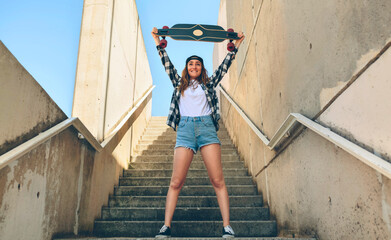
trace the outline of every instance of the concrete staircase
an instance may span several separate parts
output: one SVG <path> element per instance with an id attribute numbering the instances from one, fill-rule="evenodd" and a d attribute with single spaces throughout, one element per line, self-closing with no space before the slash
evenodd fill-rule
<path id="1" fill-rule="evenodd" d="M 102 238 L 113 237 L 146 238 L 154 237 L 164 222 L 165 202 L 172 170 L 172 162 L 176 133 L 165 124 L 166 117 L 153 117 L 137 147 L 137 154 L 132 160 L 129 170 L 125 170 L 119 180 L 119 184 L 114 190 L 114 194 L 110 196 L 108 206 L 102 208 L 101 219 L 95 221 L 94 230 L 94 235 Z M 286 239 L 277 237 L 277 226 L 276 221 L 270 220 L 268 207 L 263 206 L 262 196 L 258 194 L 257 189 L 242 162 L 240 162 L 238 154 L 223 125 L 218 134 L 222 144 L 222 157 L 224 174 L 230 198 L 230 208 L 231 224 L 237 236 L 255 239 Z M 189 170 L 185 184 L 179 197 L 172 224 L 172 237 L 185 237 L 210 238 L 221 237 L 222 231 L 222 220 L 214 190 L 210 183 L 206 170 L 199 152 L 195 156 Z"/>

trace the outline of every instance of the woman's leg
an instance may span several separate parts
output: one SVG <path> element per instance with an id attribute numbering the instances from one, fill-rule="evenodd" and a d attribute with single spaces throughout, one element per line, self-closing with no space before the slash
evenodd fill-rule
<path id="1" fill-rule="evenodd" d="M 177 147 L 174 152 L 174 156 L 173 169 L 172 176 L 166 200 L 165 215 L 165 221 L 164 225 L 171 227 L 171 223 L 176 206 L 179 194 L 182 187 L 185 181 L 188 170 L 194 155 L 193 150 L 183 147 Z"/>
<path id="2" fill-rule="evenodd" d="M 223 174 L 221 159 L 221 149 L 219 144 L 210 144 L 205 146 L 201 147 L 201 151 L 202 157 L 206 166 L 210 180 L 215 190 L 218 202 L 223 219 L 223 223 L 224 227 L 230 224 L 229 219 L 230 218 L 229 213 L 229 201 L 228 194 Z"/>

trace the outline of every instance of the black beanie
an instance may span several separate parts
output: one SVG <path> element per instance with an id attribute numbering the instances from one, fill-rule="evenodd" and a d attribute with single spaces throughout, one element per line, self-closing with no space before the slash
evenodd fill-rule
<path id="1" fill-rule="evenodd" d="M 204 65 L 203 60 L 201 57 L 194 55 L 191 56 L 186 59 L 186 67 L 188 63 L 190 60 L 199 60 L 202 64 L 203 65 Z"/>

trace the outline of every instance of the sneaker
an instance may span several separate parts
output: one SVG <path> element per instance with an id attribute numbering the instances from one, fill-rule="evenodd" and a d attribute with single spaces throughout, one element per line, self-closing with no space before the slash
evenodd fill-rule
<path id="1" fill-rule="evenodd" d="M 171 231 L 170 227 L 163 225 L 159 232 L 155 237 L 156 238 L 170 238 L 171 236 Z"/>
<path id="2" fill-rule="evenodd" d="M 229 225 L 225 227 L 223 227 L 223 233 L 222 237 L 225 238 L 234 238 L 234 234 L 235 234 L 231 226 Z"/>

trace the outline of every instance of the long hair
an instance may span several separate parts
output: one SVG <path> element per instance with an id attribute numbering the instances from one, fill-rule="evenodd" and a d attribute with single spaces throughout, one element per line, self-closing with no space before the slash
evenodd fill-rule
<path id="1" fill-rule="evenodd" d="M 182 72 L 181 83 L 179 89 L 181 93 L 182 97 L 184 95 L 184 91 L 189 87 L 190 77 L 188 73 L 187 63 L 186 65 Z M 205 65 L 201 64 L 202 66 L 201 73 L 199 77 L 195 80 L 199 83 L 203 83 L 205 86 L 209 80 L 207 71 L 204 66 Z"/>

